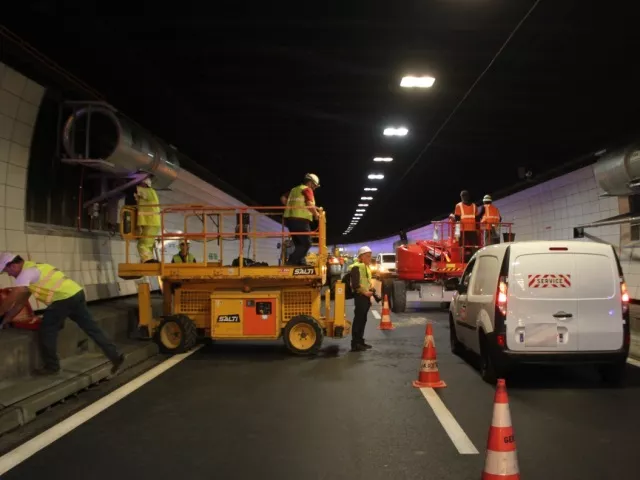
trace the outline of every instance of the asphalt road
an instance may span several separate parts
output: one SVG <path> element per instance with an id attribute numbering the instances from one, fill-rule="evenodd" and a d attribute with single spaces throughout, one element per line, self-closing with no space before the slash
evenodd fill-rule
<path id="1" fill-rule="evenodd" d="M 478 480 L 484 466 L 484 451 L 492 415 L 494 389 L 482 381 L 471 363 L 449 353 L 447 314 L 439 310 L 426 310 L 391 316 L 396 330 L 377 331 L 378 320 L 371 313 L 366 338 L 375 348 L 369 352 L 349 353 L 349 341 L 326 340 L 321 355 L 316 358 L 293 357 L 279 344 L 215 344 L 197 352 L 39 452 L 1 477 L 5 480 L 43 477 L 52 480 L 133 478 L 174 479 L 335 479 L 433 479 Z M 640 370 L 630 365 L 627 385 L 620 389 L 605 389 L 591 370 L 526 369 L 507 384 L 522 478 L 554 480 L 621 478 L 636 478 L 640 469 L 636 437 L 640 429 L 640 415 L 636 414 L 640 397 Z M 448 386 L 437 393 L 479 453 L 461 455 L 420 390 L 410 386 L 417 374 L 427 318 L 433 322 L 440 372 Z"/>

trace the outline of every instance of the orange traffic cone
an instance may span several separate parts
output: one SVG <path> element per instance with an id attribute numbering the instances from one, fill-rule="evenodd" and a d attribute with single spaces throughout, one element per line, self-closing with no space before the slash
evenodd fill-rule
<path id="1" fill-rule="evenodd" d="M 436 356 L 436 352 L 435 343 L 433 338 L 432 325 L 430 321 L 427 324 L 424 344 L 421 365 L 418 380 L 413 382 L 413 386 L 419 388 L 427 387 L 436 388 L 446 387 L 445 382 L 440 379 Z"/>
<path id="2" fill-rule="evenodd" d="M 390 316 L 390 311 L 389 307 L 388 298 L 386 294 L 384 297 L 382 312 L 381 320 L 378 329 L 383 330 L 391 330 L 395 328 L 392 323 Z"/>
<path id="3" fill-rule="evenodd" d="M 488 439 L 485 465 L 482 476 L 482 480 L 519 480 L 520 478 L 516 444 L 511 419 L 507 393 L 504 379 L 499 379 L 497 385 L 494 403 L 493 417 Z"/>

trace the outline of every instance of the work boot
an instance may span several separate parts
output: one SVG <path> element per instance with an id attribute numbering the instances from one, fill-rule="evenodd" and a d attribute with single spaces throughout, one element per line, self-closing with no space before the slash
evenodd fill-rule
<path id="1" fill-rule="evenodd" d="M 122 353 L 119 357 L 112 361 L 111 375 L 115 375 L 121 368 L 125 361 L 125 357 Z"/>
<path id="2" fill-rule="evenodd" d="M 356 345 L 352 345 L 351 350 L 353 352 L 360 352 L 365 351 L 368 349 L 362 344 L 354 344 Z"/>
<path id="3" fill-rule="evenodd" d="M 363 342 L 361 345 L 364 349 L 368 350 L 373 348 L 372 346 Z"/>

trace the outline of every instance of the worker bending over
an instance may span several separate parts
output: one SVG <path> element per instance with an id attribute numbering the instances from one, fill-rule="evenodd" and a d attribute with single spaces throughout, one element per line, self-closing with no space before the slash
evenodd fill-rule
<path id="1" fill-rule="evenodd" d="M 364 333 L 373 294 L 370 265 L 372 256 L 372 250 L 367 246 L 362 246 L 357 253 L 357 261 L 350 266 L 350 274 L 351 288 L 353 292 L 355 305 L 352 331 L 351 350 L 356 352 L 370 349 L 372 347 L 364 342 Z"/>
<path id="2" fill-rule="evenodd" d="M 43 314 L 39 334 L 44 369 L 35 372 L 40 375 L 49 375 L 59 373 L 60 364 L 57 352 L 57 338 L 67 316 L 76 323 L 103 351 L 112 363 L 111 374 L 115 374 L 121 367 L 125 358 L 107 338 L 93 318 L 87 307 L 84 289 L 56 268 L 48 264 L 25 261 L 19 256 L 4 251 L 0 256 L 0 272 L 7 274 L 15 279 L 15 287 L 0 306 L 0 316 L 6 324 L 10 323 L 28 301 L 31 295 L 47 306 Z"/>
<path id="3" fill-rule="evenodd" d="M 479 242 L 477 224 L 479 217 L 476 205 L 471 201 L 471 197 L 468 191 L 464 190 L 460 194 L 461 201 L 455 206 L 454 217 L 456 221 L 460 224 L 461 236 L 461 246 L 479 246 Z"/>
<path id="4" fill-rule="evenodd" d="M 481 218 L 480 223 L 481 229 L 483 233 L 483 245 L 489 245 L 501 242 L 500 241 L 498 228 L 502 220 L 499 209 L 492 204 L 492 197 L 489 195 L 485 195 L 483 199 L 483 206 L 480 213 Z"/>
<path id="5" fill-rule="evenodd" d="M 287 207 L 284 214 L 285 225 L 291 233 L 311 233 L 311 221 L 319 218 L 319 212 L 315 205 L 314 190 L 320 186 L 318 176 L 309 172 L 305 176 L 301 185 L 295 187 L 281 197 L 281 203 Z M 289 257 L 286 263 L 289 265 L 306 265 L 305 258 L 311 246 L 311 235 L 291 235 L 295 248 Z"/>
<path id="6" fill-rule="evenodd" d="M 149 176 L 138 186 L 135 195 L 138 207 L 137 212 L 137 218 L 138 234 L 142 236 L 138 241 L 137 246 L 141 263 L 150 263 L 157 262 L 154 257 L 154 249 L 156 237 L 160 235 L 161 223 L 160 207 L 158 205 L 160 202 L 156 191 L 151 186 L 152 180 Z"/>
<path id="7" fill-rule="evenodd" d="M 190 246 L 188 240 L 182 240 L 179 245 L 180 249 L 179 253 L 173 256 L 172 263 L 196 263 L 195 257 L 190 253 L 189 248 Z"/>

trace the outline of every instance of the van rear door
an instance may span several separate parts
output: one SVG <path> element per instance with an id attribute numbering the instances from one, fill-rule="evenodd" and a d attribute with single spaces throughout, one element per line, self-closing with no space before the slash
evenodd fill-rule
<path id="1" fill-rule="evenodd" d="M 621 349 L 623 345 L 623 325 L 620 278 L 616 259 L 611 248 L 601 254 L 575 254 L 576 290 L 578 301 L 577 318 L 579 322 L 579 351 L 608 351 Z"/>
<path id="2" fill-rule="evenodd" d="M 578 301 L 575 294 L 575 256 L 566 252 L 544 251 L 524 251 L 520 254 L 516 253 L 515 258 L 511 263 L 508 287 L 508 297 L 506 322 L 507 346 L 510 350 L 523 352 L 556 351 L 576 351 L 579 347 Z"/>

